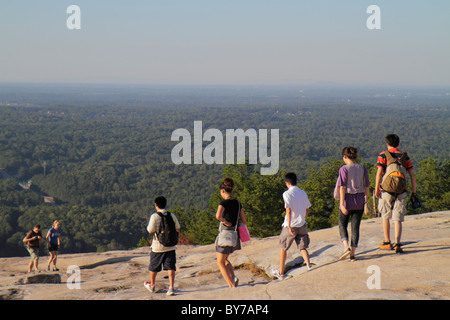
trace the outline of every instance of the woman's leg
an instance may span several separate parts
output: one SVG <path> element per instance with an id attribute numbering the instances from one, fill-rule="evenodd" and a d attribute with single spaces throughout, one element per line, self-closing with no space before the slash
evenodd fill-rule
<path id="1" fill-rule="evenodd" d="M 341 210 L 339 210 L 339 230 L 342 243 L 343 242 L 345 249 L 345 250 L 349 249 L 348 240 L 348 233 L 347 229 L 350 215 L 350 213 L 346 215 L 343 214 Z"/>
<path id="2" fill-rule="evenodd" d="M 53 254 L 54 252 L 53 263 L 53 264 L 56 270 L 57 257 L 58 253 L 58 251 L 54 251 Z"/>
<path id="3" fill-rule="evenodd" d="M 223 277 L 229 286 L 230 288 L 235 286 L 234 285 L 234 274 L 233 267 L 229 261 L 227 259 L 229 255 L 230 254 L 224 254 L 216 252 L 217 262 L 217 264 L 220 270 Z"/>
<path id="4" fill-rule="evenodd" d="M 53 262 L 54 256 L 54 251 L 50 251 L 49 254 L 50 252 L 50 257 L 48 261 L 48 267 L 50 267 L 52 260 Z"/>
<path id="5" fill-rule="evenodd" d="M 354 256 L 359 242 L 360 225 L 362 217 L 364 210 L 356 210 L 351 212 L 351 229 L 352 234 L 351 238 L 352 256 Z"/>

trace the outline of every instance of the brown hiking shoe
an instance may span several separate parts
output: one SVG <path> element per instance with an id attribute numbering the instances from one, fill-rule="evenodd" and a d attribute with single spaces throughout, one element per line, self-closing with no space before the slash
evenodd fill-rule
<path id="1" fill-rule="evenodd" d="M 395 252 L 398 253 L 403 253 L 403 249 L 401 247 L 401 243 L 396 243 L 395 245 L 394 243 L 393 249 L 395 249 Z"/>
<path id="2" fill-rule="evenodd" d="M 390 241 L 388 242 L 383 242 L 383 243 L 379 245 L 379 248 L 383 250 L 392 250 L 393 248 L 391 243 Z"/>

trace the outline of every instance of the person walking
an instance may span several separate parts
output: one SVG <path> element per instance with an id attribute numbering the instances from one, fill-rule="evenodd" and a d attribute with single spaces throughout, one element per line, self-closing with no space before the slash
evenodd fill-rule
<path id="1" fill-rule="evenodd" d="M 58 251 L 60 247 L 61 243 L 61 234 L 60 223 L 56 220 L 55 220 L 52 226 L 48 231 L 46 238 L 48 242 L 48 248 L 50 255 L 47 268 L 49 272 L 50 270 L 50 266 L 53 261 L 53 271 L 58 271 L 60 270 L 56 267 Z"/>
<path id="2" fill-rule="evenodd" d="M 339 230 L 341 239 L 344 245 L 344 251 L 339 259 L 344 259 L 350 255 L 350 261 L 354 261 L 356 249 L 359 241 L 360 225 L 365 205 L 368 201 L 370 185 L 368 172 L 365 166 L 360 164 L 356 163 L 357 155 L 357 148 L 351 147 L 345 147 L 342 151 L 342 156 L 345 163 L 339 170 L 339 174 L 337 184 L 340 202 L 339 207 Z M 349 247 L 349 237 L 347 229 L 350 219 L 351 221 L 351 242 Z"/>
<path id="3" fill-rule="evenodd" d="M 34 265 L 35 272 L 39 272 L 38 266 L 40 246 L 40 243 L 44 241 L 40 230 L 40 225 L 38 224 L 34 226 L 33 230 L 29 231 L 23 240 L 28 251 L 30 255 L 30 261 L 28 269 L 28 273 L 31 273 L 33 265 Z"/>
<path id="4" fill-rule="evenodd" d="M 285 266 L 287 251 L 295 240 L 297 247 L 301 253 L 306 265 L 309 271 L 311 268 L 309 254 L 307 250 L 310 240 L 308 233 L 306 219 L 308 215 L 311 204 L 305 191 L 301 190 L 297 185 L 297 177 L 295 173 L 290 172 L 285 175 L 284 180 L 288 190 L 283 193 L 283 199 L 285 203 L 286 213 L 284 221 L 282 225 L 282 230 L 279 237 L 280 255 L 280 268 L 271 272 L 274 277 L 282 280 L 286 278 L 285 271 Z"/>
<path id="5" fill-rule="evenodd" d="M 220 184 L 219 191 L 220 189 L 220 194 L 223 199 L 218 206 L 216 214 L 216 219 L 220 221 L 219 231 L 219 235 L 216 239 L 215 252 L 216 252 L 217 264 L 222 275 L 230 288 L 234 288 L 238 286 L 239 280 L 234 273 L 234 269 L 231 263 L 228 259 L 231 253 L 241 249 L 241 244 L 236 230 L 238 226 L 239 222 L 246 223 L 246 216 L 240 202 L 233 197 L 234 182 L 232 178 L 227 178 Z M 237 240 L 235 246 L 223 246 L 219 245 L 220 230 L 236 231 Z"/>
<path id="6" fill-rule="evenodd" d="M 149 269 L 150 273 L 150 282 L 144 281 L 144 287 L 152 293 L 156 292 L 155 288 L 156 276 L 163 268 L 168 271 L 169 281 L 169 287 L 166 294 L 169 296 L 174 294 L 174 286 L 176 266 L 176 244 L 179 240 L 177 235 L 180 231 L 180 225 L 176 216 L 166 210 L 167 201 L 165 197 L 160 196 L 155 199 L 155 207 L 157 212 L 151 215 L 147 228 L 148 233 L 153 235 L 152 245 L 151 248 Z M 164 226 L 164 233 L 176 235 L 172 238 L 168 239 L 163 236 L 162 229 Z"/>
<path id="7" fill-rule="evenodd" d="M 382 217 L 384 240 L 379 249 L 395 249 L 396 253 L 403 253 L 401 246 L 402 225 L 406 211 L 406 200 L 407 196 L 406 177 L 406 172 L 408 172 L 411 182 L 411 189 L 413 197 L 417 198 L 416 189 L 416 180 L 412 162 L 406 152 L 401 152 L 398 148 L 400 141 L 399 137 L 395 134 L 388 134 L 385 138 L 387 149 L 379 154 L 377 161 L 377 169 L 375 185 L 376 196 L 379 200 L 378 209 Z M 394 222 L 395 232 L 395 244 L 391 245 L 390 234 L 390 221 L 391 217 Z"/>

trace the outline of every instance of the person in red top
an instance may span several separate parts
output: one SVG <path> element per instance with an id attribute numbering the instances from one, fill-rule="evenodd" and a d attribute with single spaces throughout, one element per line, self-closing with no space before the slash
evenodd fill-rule
<path id="1" fill-rule="evenodd" d="M 381 249 L 392 249 L 392 245 L 390 241 L 390 219 L 394 220 L 395 230 L 395 237 L 396 243 L 393 245 L 397 253 L 402 253 L 401 245 L 402 223 L 404 220 L 404 216 L 406 213 L 406 204 L 407 192 L 406 190 L 402 193 L 398 195 L 394 195 L 383 190 L 380 185 L 387 166 L 387 159 L 384 151 L 379 154 L 377 161 L 377 171 L 375 184 L 376 196 L 379 200 L 378 210 L 379 210 L 382 217 L 384 237 L 384 241 L 380 246 Z M 394 158 L 399 159 L 403 153 L 398 148 L 400 140 L 396 134 L 388 134 L 385 139 L 387 145 L 388 151 Z M 410 177 L 413 196 L 416 194 L 416 181 L 412 163 L 408 156 L 406 158 L 404 164 L 407 171 Z"/>

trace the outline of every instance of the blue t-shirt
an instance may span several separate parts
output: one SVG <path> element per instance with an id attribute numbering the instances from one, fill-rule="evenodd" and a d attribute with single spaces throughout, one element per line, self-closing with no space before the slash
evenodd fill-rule
<path id="1" fill-rule="evenodd" d="M 61 229 L 57 229 L 51 228 L 49 230 L 50 233 L 49 238 L 51 244 L 58 244 L 58 239 L 61 234 Z"/>

